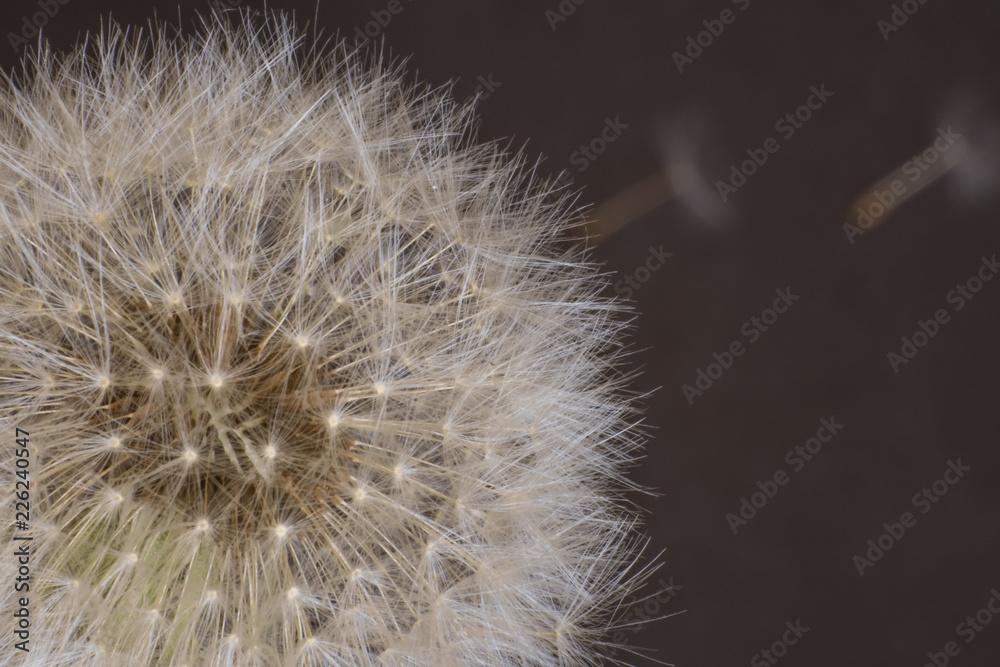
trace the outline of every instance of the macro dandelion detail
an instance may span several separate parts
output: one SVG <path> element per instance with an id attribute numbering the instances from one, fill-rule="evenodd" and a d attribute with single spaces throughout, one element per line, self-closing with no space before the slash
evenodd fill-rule
<path id="1" fill-rule="evenodd" d="M 10 620 L 23 594 L 30 598 L 31 651 L 4 650 L 0 663 L 42 666 L 79 665 L 601 665 L 611 646 L 604 633 L 643 578 L 633 566 L 643 542 L 622 491 L 641 439 L 622 371 L 621 305 L 600 295 L 606 281 L 580 250 L 562 240 L 578 216 L 516 156 L 474 140 L 472 113 L 442 92 L 406 85 L 399 67 L 339 47 L 329 52 L 303 49 L 303 36 L 280 15 L 261 22 L 248 16 L 211 19 L 192 37 L 157 28 L 148 36 L 113 26 L 64 57 L 40 50 L 23 79 L 7 81 L 0 97 L 0 411 L 5 429 L 31 432 L 31 593 L 4 589 L 1 614 Z M 4 540 L 14 534 L 15 467 L 4 450 L 2 504 Z M 5 556 L 1 566 L 13 581 L 18 563 Z"/>

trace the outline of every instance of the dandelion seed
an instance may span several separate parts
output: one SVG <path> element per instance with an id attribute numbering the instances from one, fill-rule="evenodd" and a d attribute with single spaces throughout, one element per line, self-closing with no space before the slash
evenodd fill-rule
<path id="1" fill-rule="evenodd" d="M 445 93 L 406 84 L 398 67 L 338 46 L 324 53 L 302 50 L 302 36 L 285 17 L 227 13 L 206 20 L 199 34 L 188 37 L 157 28 L 149 35 L 112 26 L 68 55 L 37 54 L 23 80 L 0 87 L 0 170 L 18 184 L 0 193 L 0 414 L 33 434 L 32 571 L 70 584 L 32 586 L 32 650 L 17 663 L 26 667 L 194 665 L 461 665 L 465 667 L 588 667 L 614 661 L 607 633 L 648 570 L 633 568 L 644 543 L 634 513 L 620 502 L 642 436 L 619 369 L 623 310 L 603 294 L 607 280 L 566 237 L 579 221 L 569 201 L 556 199 L 523 156 L 471 141 L 475 119 Z M 13 538 L 14 486 L 0 483 L 0 541 Z M 0 617 L 12 618 L 19 596 L 9 587 L 0 592 Z"/>

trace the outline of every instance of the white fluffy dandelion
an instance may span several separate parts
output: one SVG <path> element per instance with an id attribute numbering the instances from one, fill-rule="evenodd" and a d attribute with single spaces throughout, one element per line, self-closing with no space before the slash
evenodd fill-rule
<path id="1" fill-rule="evenodd" d="M 0 90 L 0 407 L 4 424 L 1 540 L 8 546 L 14 533 L 14 426 L 31 433 L 31 592 L 14 593 L 15 560 L 4 555 L 0 617 L 6 627 L 26 596 L 31 616 L 31 652 L 0 651 L 3 665 L 249 665 L 570 666 L 598 664 L 610 646 L 604 634 L 640 577 L 628 573 L 641 540 L 620 494 L 640 437 L 618 367 L 621 326 L 594 267 L 558 239 L 574 220 L 565 203 L 551 204 L 520 159 L 472 142 L 469 113 L 440 93 L 404 85 L 398 71 L 340 48 L 323 55 L 301 49 L 300 34 L 281 17 L 259 24 L 247 17 L 235 23 L 213 18 L 197 37 L 142 36 L 113 27 L 66 57 L 40 52 L 28 76 Z"/>

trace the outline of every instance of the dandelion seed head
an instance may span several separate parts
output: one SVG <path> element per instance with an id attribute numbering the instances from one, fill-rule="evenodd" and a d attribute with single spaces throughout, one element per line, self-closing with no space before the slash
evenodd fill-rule
<path id="1" fill-rule="evenodd" d="M 303 49 L 303 35 L 284 17 L 229 13 L 208 18 L 195 35 L 127 30 L 113 25 L 68 55 L 36 55 L 24 80 L 0 91 L 0 260 L 0 412 L 33 434 L 34 566 L 68 580 L 74 605 L 60 603 L 66 584 L 33 591 L 32 625 L 42 639 L 22 665 L 340 665 L 587 666 L 600 664 L 609 643 L 602 636 L 644 576 L 628 573 L 643 543 L 634 514 L 617 500 L 628 483 L 623 473 L 643 441 L 619 370 L 622 309 L 602 294 L 607 282 L 582 251 L 563 239 L 579 220 L 523 156 L 473 142 L 472 112 L 440 91 L 408 84 L 397 65 L 338 46 L 322 54 Z M 18 599 L 9 589 L 0 594 L 0 615 L 10 618 Z M 14 507 L 13 485 L 0 485 L 0 512 Z"/>

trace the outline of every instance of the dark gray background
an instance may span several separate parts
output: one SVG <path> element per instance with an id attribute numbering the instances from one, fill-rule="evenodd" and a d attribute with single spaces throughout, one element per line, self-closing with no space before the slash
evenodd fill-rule
<path id="1" fill-rule="evenodd" d="M 401 0 L 403 8 L 378 35 L 393 54 L 410 57 L 409 69 L 434 85 L 457 79 L 456 95 L 472 96 L 482 76 L 500 84 L 480 105 L 482 138 L 506 138 L 532 155 L 546 155 L 545 171 L 570 170 L 586 201 L 599 204 L 672 164 L 700 172 L 701 192 L 670 200 L 605 238 L 594 254 L 611 271 L 632 273 L 646 262 L 651 246 L 674 254 L 635 294 L 634 362 L 645 370 L 636 388 L 657 391 L 645 402 L 652 438 L 635 478 L 661 495 L 636 499 L 647 511 L 652 552 L 665 551 L 658 578 L 676 584 L 674 598 L 651 606 L 658 615 L 685 612 L 626 634 L 630 646 L 654 649 L 657 659 L 679 665 L 746 665 L 781 636 L 787 620 L 810 629 L 779 663 L 791 665 L 922 665 L 951 640 L 962 650 L 949 664 L 965 667 L 995 665 L 1000 654 L 1000 618 L 966 644 L 955 625 L 984 606 L 1000 579 L 998 518 L 997 351 L 1000 280 L 989 282 L 960 312 L 945 301 L 947 292 L 976 273 L 981 257 L 1000 253 L 1000 109 L 997 98 L 1000 13 L 995 2 L 928 0 L 886 41 L 876 24 L 892 13 L 892 1 L 750 1 L 745 12 L 729 0 L 619 2 L 586 0 L 553 30 L 544 12 L 559 9 L 560 0 L 529 2 Z M 842 227 L 852 200 L 933 142 L 938 128 L 951 125 L 971 147 L 962 165 L 897 208 L 881 227 L 849 241 Z M 145 24 L 154 14 L 176 21 L 177 2 L 67 0 L 43 30 L 59 49 L 71 45 L 84 30 L 96 30 L 108 10 L 121 22 Z M 691 406 L 680 390 L 733 341 L 749 342 L 740 327 L 771 304 L 776 289 L 789 287 L 800 298 Z M 321 2 L 284 0 L 269 7 L 294 10 L 302 23 L 315 19 L 326 34 L 352 34 L 389 0 Z M 905 511 L 914 511 L 918 522 L 861 578 L 851 559 Z M 714 185 L 770 135 L 781 148 L 724 204 Z M 948 308 L 952 319 L 896 374 L 886 357 L 939 308 Z M 791 479 L 735 536 L 724 518 L 779 469 Z M 10 71 L 20 56 L 8 36 L 39 10 L 38 0 L 7 0 L 0 11 L 2 65 Z M 925 515 L 915 510 L 910 499 L 958 458 L 972 469 Z M 680 73 L 671 55 L 728 7 L 737 18 Z M 792 472 L 784 454 L 813 435 L 825 416 L 845 426 L 800 472 Z M 805 101 L 812 85 L 835 93 L 791 139 L 779 138 L 773 123 Z M 629 126 L 581 173 L 572 153 L 599 135 L 608 117 Z M 184 2 L 184 20 L 209 2 Z M 228 4 L 260 8 L 261 2 L 230 0 Z"/>

